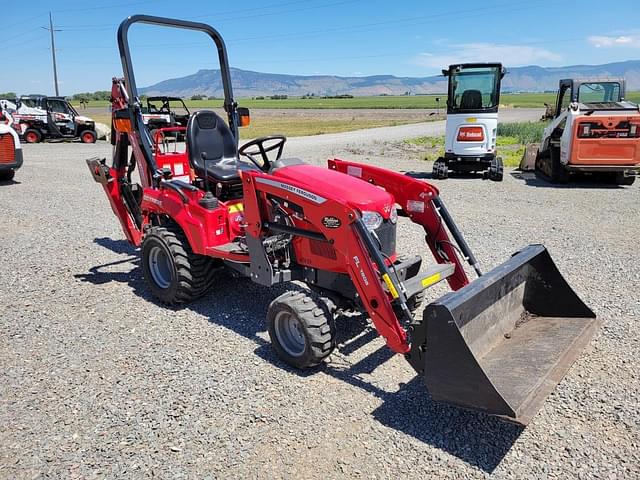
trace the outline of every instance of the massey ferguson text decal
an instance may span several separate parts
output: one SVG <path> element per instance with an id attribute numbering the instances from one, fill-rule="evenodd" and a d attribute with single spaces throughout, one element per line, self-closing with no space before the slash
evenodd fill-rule
<path id="1" fill-rule="evenodd" d="M 327 200 L 320 196 L 297 187 L 284 183 L 260 177 L 256 178 L 256 182 L 268 185 L 285 190 L 300 196 L 309 200 L 317 204 L 322 204 Z"/>

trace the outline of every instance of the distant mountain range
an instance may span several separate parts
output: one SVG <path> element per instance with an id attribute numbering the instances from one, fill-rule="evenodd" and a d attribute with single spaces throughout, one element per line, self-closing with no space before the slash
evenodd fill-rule
<path id="1" fill-rule="evenodd" d="M 310 76 L 263 73 L 232 68 L 231 73 L 235 97 L 246 97 L 276 95 L 302 96 L 308 94 L 313 94 L 318 96 L 347 94 L 357 96 L 366 96 L 386 94 L 391 95 L 441 93 L 446 92 L 446 80 L 441 76 L 417 77 L 398 77 L 391 75 L 381 75 L 361 77 L 345 77 L 329 75 L 314 75 Z M 547 67 L 531 66 L 508 68 L 508 73 L 502 84 L 502 90 L 506 92 L 532 92 L 555 91 L 561 78 L 582 77 L 626 77 L 628 90 L 640 90 L 640 60 L 627 61 L 600 65 L 580 65 L 561 67 Z M 222 97 L 223 93 L 219 70 L 201 70 L 193 74 L 179 78 L 169 79 L 139 90 L 148 95 L 172 95 L 184 97 L 199 95 Z"/>

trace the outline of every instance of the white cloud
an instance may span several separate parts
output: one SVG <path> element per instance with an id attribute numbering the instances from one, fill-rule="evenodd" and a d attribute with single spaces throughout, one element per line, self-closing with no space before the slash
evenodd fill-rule
<path id="1" fill-rule="evenodd" d="M 636 35 L 603 36 L 589 36 L 587 39 L 588 42 L 597 48 L 608 47 L 621 47 L 640 48 L 640 34 Z"/>
<path id="2" fill-rule="evenodd" d="M 425 67 L 442 68 L 455 63 L 484 62 L 498 61 L 507 66 L 518 66 L 542 63 L 557 63 L 563 59 L 560 55 L 548 50 L 529 46 L 485 43 L 450 44 L 448 53 L 435 53 L 425 52 L 420 54 L 413 60 L 417 65 Z"/>

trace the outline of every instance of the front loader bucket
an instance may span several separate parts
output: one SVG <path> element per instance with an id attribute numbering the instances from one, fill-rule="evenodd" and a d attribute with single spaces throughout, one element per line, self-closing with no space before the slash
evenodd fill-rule
<path id="1" fill-rule="evenodd" d="M 422 323 L 415 328 L 409 361 L 424 378 L 433 399 L 501 416 L 524 426 L 528 423 L 593 336 L 598 323 L 594 314 L 577 296 L 561 275 L 544 246 L 532 245 L 514 255 L 511 259 L 459 290 L 448 294 L 426 307 Z"/>

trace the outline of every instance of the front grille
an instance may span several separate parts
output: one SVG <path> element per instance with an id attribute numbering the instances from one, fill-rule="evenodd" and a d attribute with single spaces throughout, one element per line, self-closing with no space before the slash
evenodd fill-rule
<path id="1" fill-rule="evenodd" d="M 385 255 L 390 256 L 394 254 L 396 249 L 396 224 L 395 224 L 388 220 L 384 220 L 383 223 L 375 232 L 382 246 L 381 250 Z"/>
<path id="2" fill-rule="evenodd" d="M 15 164 L 15 146 L 13 136 L 10 134 L 0 134 L 0 163 L 5 164 Z"/>
<path id="3" fill-rule="evenodd" d="M 313 239 L 309 241 L 310 247 L 311 252 L 316 255 L 335 260 L 337 259 L 337 255 L 335 250 L 333 246 L 329 243 L 325 241 L 313 240 Z"/>

